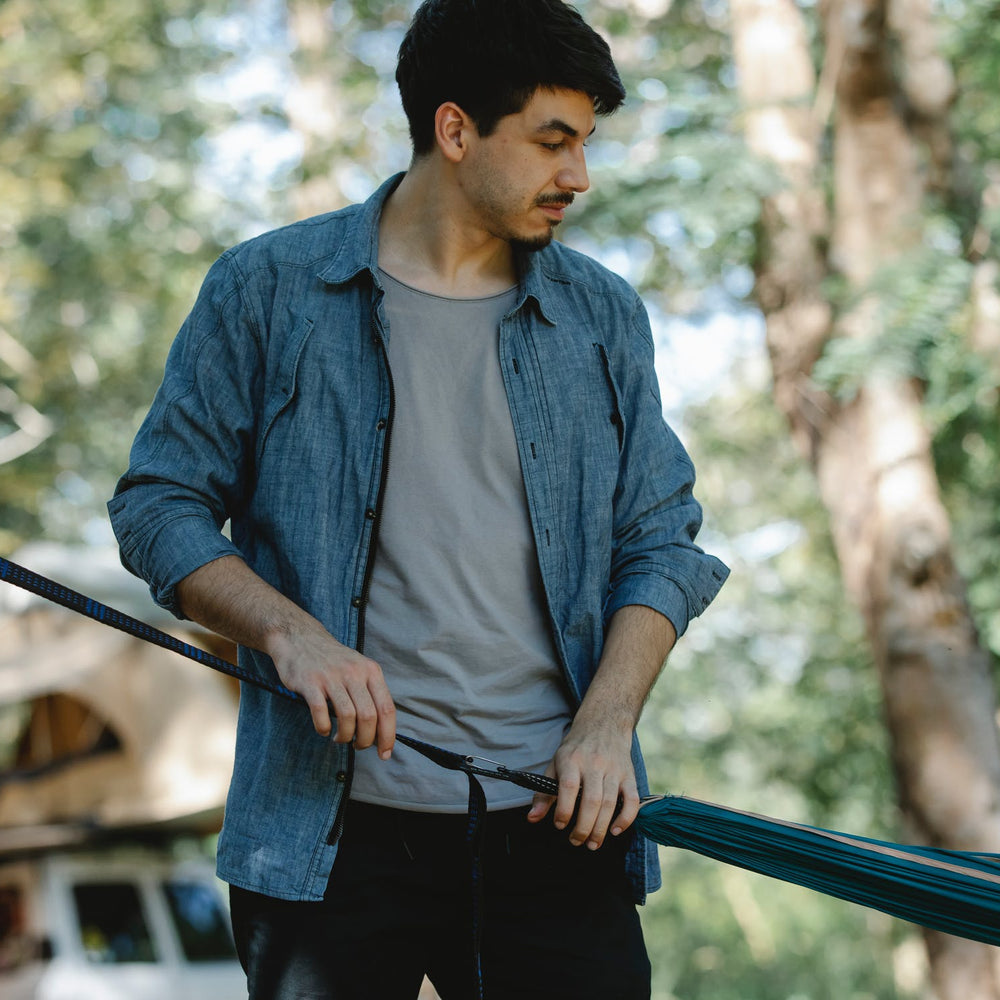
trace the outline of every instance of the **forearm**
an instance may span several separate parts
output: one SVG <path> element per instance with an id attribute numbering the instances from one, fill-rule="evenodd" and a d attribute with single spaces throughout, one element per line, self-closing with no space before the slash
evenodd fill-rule
<path id="1" fill-rule="evenodd" d="M 608 626 L 604 647 L 598 668 L 574 720 L 574 724 L 602 724 L 630 734 L 637 724 L 643 707 L 668 655 L 676 641 L 676 632 L 670 620 L 655 610 L 641 605 L 628 605 L 615 612 Z"/>
<path id="2" fill-rule="evenodd" d="M 176 589 L 179 605 L 185 616 L 211 630 L 245 647 L 255 649 L 273 656 L 276 652 L 275 646 L 295 632 L 320 630 L 324 627 L 314 618 L 262 579 L 241 559 L 235 556 L 225 556 L 203 565 L 178 583 Z"/>
<path id="3" fill-rule="evenodd" d="M 201 566 L 177 584 L 177 597 L 184 615 L 244 646 L 270 655 L 283 684 L 303 697 L 310 710 L 315 730 L 325 736 L 334 728 L 330 715 L 331 705 L 336 719 L 336 741 L 353 742 L 360 749 L 376 743 L 381 757 L 388 757 L 395 737 L 395 707 L 378 664 L 336 640 L 319 621 L 264 581 L 238 556 L 226 556 Z"/>

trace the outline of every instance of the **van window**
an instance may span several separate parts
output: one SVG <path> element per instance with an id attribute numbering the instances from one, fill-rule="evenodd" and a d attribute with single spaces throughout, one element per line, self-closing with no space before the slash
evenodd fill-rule
<path id="1" fill-rule="evenodd" d="M 197 881 L 171 880 L 163 883 L 163 887 L 185 958 L 191 962 L 221 961 L 234 959 L 236 954 L 229 927 L 228 917 L 218 894 L 211 885 Z"/>
<path id="2" fill-rule="evenodd" d="M 88 961 L 100 964 L 155 962 L 156 956 L 137 886 L 127 882 L 95 882 L 74 884 L 73 891 L 83 946 Z"/>

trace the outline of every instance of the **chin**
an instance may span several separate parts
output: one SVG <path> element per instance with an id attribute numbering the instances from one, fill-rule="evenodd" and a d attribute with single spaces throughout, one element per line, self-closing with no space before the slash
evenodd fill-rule
<path id="1" fill-rule="evenodd" d="M 549 246 L 553 240 L 554 236 L 554 232 L 550 232 L 533 237 L 516 236 L 509 239 L 510 246 L 516 251 L 525 252 L 537 252 L 542 250 Z"/>

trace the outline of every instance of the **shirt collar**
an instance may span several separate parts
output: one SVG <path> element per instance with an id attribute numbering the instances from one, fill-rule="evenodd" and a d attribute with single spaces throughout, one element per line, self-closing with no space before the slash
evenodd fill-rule
<path id="1" fill-rule="evenodd" d="M 553 302 L 555 291 L 554 284 L 566 284 L 548 275 L 544 267 L 544 259 L 550 251 L 520 252 L 516 258 L 520 293 L 517 308 L 521 309 L 531 300 L 541 317 L 549 325 L 555 325 Z"/>
<path id="2" fill-rule="evenodd" d="M 379 222 L 384 204 L 403 178 L 405 173 L 399 172 L 387 180 L 357 209 L 360 213 L 355 229 L 355 239 L 343 241 L 328 264 L 317 276 L 327 284 L 346 284 L 363 271 L 368 271 L 377 282 Z M 542 259 L 547 251 L 518 253 L 516 260 L 519 290 L 518 302 L 514 311 L 518 311 L 531 300 L 544 321 L 555 326 L 552 307 L 553 283 L 557 280 L 546 275 Z"/>
<path id="3" fill-rule="evenodd" d="M 320 279 L 329 284 L 346 284 L 364 270 L 375 276 L 378 269 L 378 248 L 379 222 L 384 204 L 403 178 L 404 173 L 400 172 L 389 178 L 363 203 L 357 207 L 359 214 L 354 230 L 354 238 L 342 241 L 329 263 L 318 275 Z"/>

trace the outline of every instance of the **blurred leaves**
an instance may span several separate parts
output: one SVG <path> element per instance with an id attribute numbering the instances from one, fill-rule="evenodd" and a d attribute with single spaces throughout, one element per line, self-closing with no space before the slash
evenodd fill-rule
<path id="1" fill-rule="evenodd" d="M 919 379 L 929 384 L 934 406 L 939 409 L 938 422 L 945 422 L 971 402 L 967 397 L 952 395 L 955 385 L 951 377 L 955 361 L 954 350 L 961 337 L 963 314 L 968 306 L 973 266 L 954 252 L 926 247 L 900 255 L 881 267 L 863 292 L 846 300 L 831 287 L 831 298 L 843 311 L 856 307 L 861 300 L 871 298 L 876 302 L 877 334 L 863 339 L 844 337 L 832 340 L 812 373 L 821 387 L 845 400 L 852 398 L 873 369 L 898 377 Z"/>
<path id="2" fill-rule="evenodd" d="M 199 142 L 228 121 L 227 109 L 195 96 L 194 81 L 229 58 L 204 34 L 214 4 L 174 0 L 138 5 L 76 0 L 9 0 L 0 10 L 0 182 L 0 445 L 17 432 L 25 453 L 4 466 L 0 486 L 0 543 L 5 548 L 26 534 L 78 538 L 85 520 L 108 494 L 142 410 L 155 388 L 165 349 L 201 272 L 233 231 L 219 222 L 222 212 L 201 196 Z"/>

